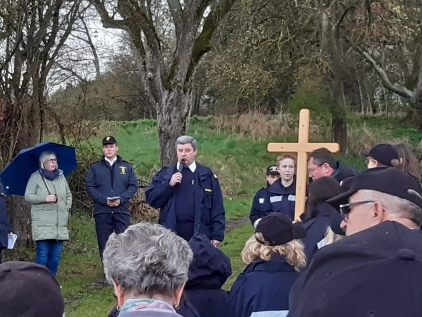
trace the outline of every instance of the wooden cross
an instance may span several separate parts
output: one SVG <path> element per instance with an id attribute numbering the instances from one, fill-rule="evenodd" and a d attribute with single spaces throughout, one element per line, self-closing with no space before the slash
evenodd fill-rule
<path id="1" fill-rule="evenodd" d="M 266 149 L 270 152 L 297 152 L 296 187 L 295 218 L 296 221 L 300 220 L 299 216 L 305 211 L 306 193 L 306 188 L 308 176 L 307 161 L 307 153 L 311 152 L 322 147 L 326 148 L 332 152 L 339 152 L 340 148 L 339 144 L 335 143 L 308 143 L 309 139 L 310 115 L 308 109 L 301 109 L 300 112 L 298 139 L 298 143 L 269 143 Z"/>

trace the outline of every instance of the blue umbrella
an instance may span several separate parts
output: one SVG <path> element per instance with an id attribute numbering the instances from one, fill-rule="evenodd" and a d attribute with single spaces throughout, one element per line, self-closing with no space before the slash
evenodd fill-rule
<path id="1" fill-rule="evenodd" d="M 18 154 L 5 168 L 0 174 L 0 177 L 4 186 L 6 194 L 24 195 L 27 183 L 32 173 L 39 169 L 39 156 L 45 151 L 51 151 L 55 153 L 57 158 L 59 169 L 63 170 L 65 176 L 71 173 L 77 167 L 76 156 L 76 152 L 74 147 L 67 146 L 51 142 L 43 142 L 29 148 L 21 150 Z"/>

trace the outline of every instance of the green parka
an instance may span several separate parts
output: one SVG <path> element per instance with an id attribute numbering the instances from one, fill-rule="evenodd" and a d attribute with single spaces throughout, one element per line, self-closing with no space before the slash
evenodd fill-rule
<path id="1" fill-rule="evenodd" d="M 72 203 L 72 196 L 67 181 L 61 170 L 59 176 L 52 181 L 44 178 L 45 184 L 39 171 L 35 171 L 31 176 L 27 184 L 25 195 L 25 200 L 31 204 L 32 232 L 32 236 L 34 241 L 53 239 L 56 240 L 69 240 L 68 226 L 69 211 Z M 46 202 L 46 198 L 49 194 L 57 194 L 57 203 Z"/>

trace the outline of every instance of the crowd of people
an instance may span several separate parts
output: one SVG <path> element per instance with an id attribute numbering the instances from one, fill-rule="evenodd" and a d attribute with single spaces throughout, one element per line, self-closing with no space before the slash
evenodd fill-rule
<path id="1" fill-rule="evenodd" d="M 146 201 L 160 211 L 158 224 L 146 223 L 130 224 L 129 201 L 137 190 L 137 180 L 131 163 L 118 156 L 118 144 L 113 136 L 103 138 L 103 156 L 98 162 L 93 162 L 87 176 L 87 191 L 94 201 L 94 215 L 100 256 L 104 267 L 105 286 L 113 286 L 116 303 L 108 317 L 146 316 L 151 317 L 171 316 L 196 317 L 252 317 L 419 316 L 422 311 L 419 302 L 422 261 L 422 196 L 419 161 L 407 144 L 379 144 L 360 153 L 365 157 L 368 169 L 361 172 L 336 160 L 330 151 L 324 148 L 313 151 L 308 158 L 309 185 L 307 189 L 306 208 L 299 222 L 293 222 L 296 197 L 296 155 L 283 153 L 266 171 L 266 186 L 257 191 L 253 199 L 249 218 L 255 233 L 246 241 L 240 256 L 246 267 L 227 292 L 222 287 L 232 273 L 230 260 L 218 247 L 224 239 L 225 219 L 223 196 L 217 176 L 211 169 L 195 161 L 199 146 L 193 137 L 181 136 L 175 143 L 178 163 L 163 168 L 156 174 L 146 192 Z M 36 245 L 35 263 L 7 262 L 0 264 L 0 308 L 2 316 L 62 316 L 65 307 L 56 278 L 63 242 L 69 239 L 67 224 L 72 198 L 66 179 L 59 168 L 55 153 L 45 152 L 39 157 L 40 169 L 32 174 L 26 188 L 25 199 L 31 204 L 32 232 Z M 0 250 L 6 245 L 4 240 L 11 231 L 7 217 L 4 195 L 0 187 Z M 42 289 L 44 300 L 51 299 L 51 305 L 34 299 Z"/>

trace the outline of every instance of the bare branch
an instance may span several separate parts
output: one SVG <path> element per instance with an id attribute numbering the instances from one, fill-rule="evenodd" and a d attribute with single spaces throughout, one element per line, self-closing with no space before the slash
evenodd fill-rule
<path id="1" fill-rule="evenodd" d="M 86 23 L 83 17 L 81 16 L 80 15 L 80 19 L 84 27 L 85 33 L 87 37 L 86 43 L 90 46 L 94 59 L 94 63 L 96 71 L 96 78 L 97 80 L 100 79 L 101 75 L 100 65 L 98 56 L 97 51 L 90 35 L 90 32 Z"/>
<path id="2" fill-rule="evenodd" d="M 404 86 L 396 83 L 393 84 L 388 76 L 387 72 L 367 51 L 357 48 L 358 52 L 369 62 L 371 63 L 375 70 L 378 74 L 382 81 L 384 86 L 391 91 L 405 98 L 412 98 L 413 96 L 413 91 L 410 90 Z"/>
<path id="3" fill-rule="evenodd" d="M 219 23 L 226 15 L 230 10 L 236 1 L 237 0 L 225 0 L 217 3 L 212 7 L 211 11 L 205 20 L 202 31 L 196 40 L 193 49 L 191 63 L 190 63 L 186 79 L 189 80 L 192 75 L 194 71 L 196 66 L 203 55 L 210 51 L 211 48 L 210 43 L 211 38 Z M 205 4 L 209 1 L 204 1 Z M 206 10 L 206 7 L 202 9 Z"/>
<path id="4" fill-rule="evenodd" d="M 128 31 L 127 25 L 126 24 L 124 20 L 116 20 L 108 14 L 104 4 L 101 0 L 92 0 L 92 3 L 96 9 L 100 16 L 104 28 L 112 28 L 124 30 Z"/>
<path id="5" fill-rule="evenodd" d="M 179 41 L 181 35 L 183 26 L 184 14 L 181 4 L 178 0 L 167 0 L 168 5 L 172 16 L 173 22 L 175 26 L 176 37 Z"/>

